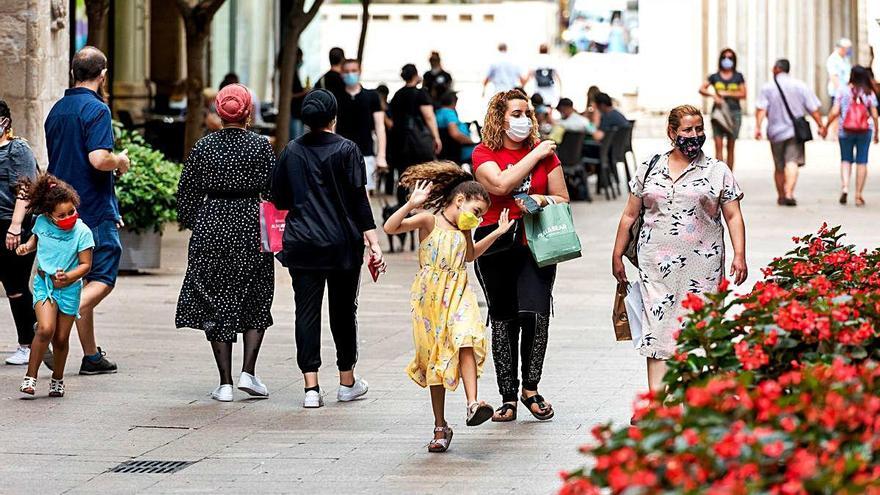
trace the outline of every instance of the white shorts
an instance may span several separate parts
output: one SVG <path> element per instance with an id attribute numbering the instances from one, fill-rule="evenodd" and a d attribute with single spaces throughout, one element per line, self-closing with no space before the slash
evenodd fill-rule
<path id="1" fill-rule="evenodd" d="M 364 162 L 365 160 L 367 179 L 366 188 L 369 192 L 375 190 L 376 186 L 376 160 L 375 156 L 364 156 Z"/>

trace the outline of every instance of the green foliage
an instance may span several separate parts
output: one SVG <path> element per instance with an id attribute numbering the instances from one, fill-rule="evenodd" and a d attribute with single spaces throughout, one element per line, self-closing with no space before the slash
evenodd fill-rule
<path id="1" fill-rule="evenodd" d="M 140 134 L 123 129 L 118 123 L 114 123 L 114 130 L 117 153 L 127 149 L 131 164 L 130 170 L 117 180 L 117 194 L 121 214 L 127 229 L 136 233 L 142 233 L 150 231 L 160 232 L 165 224 L 176 221 L 176 210 L 177 206 L 176 193 L 182 168 L 180 164 L 167 160 L 163 154 L 148 145 Z"/>

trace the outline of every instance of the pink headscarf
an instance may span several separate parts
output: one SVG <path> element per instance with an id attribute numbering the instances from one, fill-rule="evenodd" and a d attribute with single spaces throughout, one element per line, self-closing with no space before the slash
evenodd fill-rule
<path id="1" fill-rule="evenodd" d="M 218 114 L 222 120 L 226 122 L 239 123 L 243 122 L 249 117 L 252 104 L 252 100 L 250 92 L 247 87 L 241 84 L 235 83 L 226 86 L 219 91 L 215 99 L 215 106 Z"/>

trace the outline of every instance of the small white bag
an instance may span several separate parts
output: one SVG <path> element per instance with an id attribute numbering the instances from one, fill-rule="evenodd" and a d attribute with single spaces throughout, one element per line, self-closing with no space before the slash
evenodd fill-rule
<path id="1" fill-rule="evenodd" d="M 642 327 L 642 319 L 644 315 L 644 306 L 642 296 L 640 289 L 640 281 L 629 283 L 629 289 L 624 300 L 634 347 L 638 350 L 642 345 L 642 338 L 643 334 Z"/>

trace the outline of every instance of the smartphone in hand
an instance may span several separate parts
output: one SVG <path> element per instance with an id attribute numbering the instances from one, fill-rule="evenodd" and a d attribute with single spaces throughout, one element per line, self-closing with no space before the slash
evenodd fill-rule
<path id="1" fill-rule="evenodd" d="M 521 193 L 514 195 L 514 199 L 522 200 L 529 214 L 533 214 L 541 210 L 542 208 L 531 196 L 525 193 Z"/>

